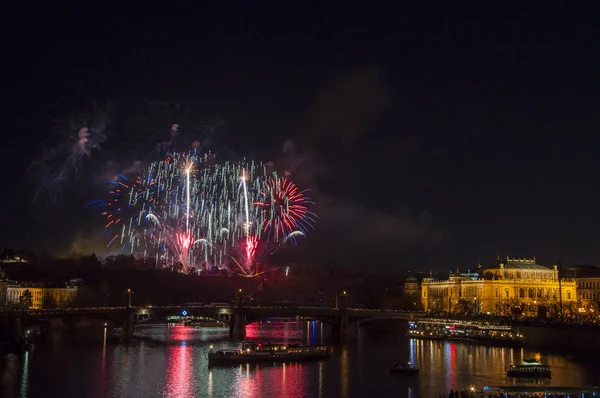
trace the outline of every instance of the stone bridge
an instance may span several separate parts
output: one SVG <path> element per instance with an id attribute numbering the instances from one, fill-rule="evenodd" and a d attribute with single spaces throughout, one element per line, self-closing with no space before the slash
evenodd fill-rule
<path id="1" fill-rule="evenodd" d="M 354 324 L 361 325 L 372 321 L 396 319 L 403 320 L 411 320 L 422 316 L 423 314 L 415 312 L 360 309 L 301 306 L 235 306 L 200 306 L 178 307 L 154 307 L 148 310 L 152 313 L 150 318 L 157 317 L 165 317 L 171 315 L 181 315 L 185 312 L 186 316 L 202 317 L 220 321 L 229 325 L 232 336 L 238 338 L 243 338 L 245 334 L 245 326 L 252 323 L 275 318 L 289 318 L 302 317 L 317 320 L 331 325 L 334 334 L 343 335 L 347 332 L 349 326 Z"/>
<path id="2" fill-rule="evenodd" d="M 13 330 L 13 334 L 19 336 L 23 336 L 26 329 L 37 325 L 46 324 L 53 325 L 60 324 L 63 328 L 70 329 L 74 329 L 76 325 L 85 320 L 99 320 L 112 325 L 116 325 L 122 327 L 124 336 L 132 333 L 132 327 L 138 319 L 150 316 L 148 310 L 123 307 L 90 307 L 88 308 L 61 308 L 45 310 L 20 310 L 0 312 L 0 325 L 7 326 Z"/>
<path id="3" fill-rule="evenodd" d="M 424 316 L 424 313 L 404 311 L 359 309 L 342 307 L 338 308 L 302 306 L 272 306 L 268 305 L 254 306 L 244 306 L 239 303 L 230 305 L 157 306 L 149 307 L 109 307 L 65 308 L 45 310 L 12 311 L 0 313 L 0 317 L 13 328 L 14 332 L 21 336 L 26 327 L 59 318 L 64 324 L 71 325 L 82 319 L 90 318 L 97 319 L 122 327 L 122 332 L 125 337 L 133 336 L 134 325 L 158 318 L 163 319 L 169 316 L 182 315 L 207 318 L 219 321 L 229 325 L 231 337 L 239 339 L 245 337 L 245 326 L 252 323 L 273 318 L 286 318 L 301 317 L 317 320 L 331 325 L 333 334 L 339 336 L 345 335 L 351 325 L 362 325 L 371 321 L 396 319 L 403 320 L 411 320 Z"/>

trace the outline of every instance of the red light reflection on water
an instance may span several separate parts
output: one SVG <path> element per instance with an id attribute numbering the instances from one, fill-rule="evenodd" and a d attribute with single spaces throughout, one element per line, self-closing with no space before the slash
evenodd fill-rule
<path id="1" fill-rule="evenodd" d="M 178 345 L 170 346 L 168 355 L 166 377 L 165 396 L 170 398 L 181 397 L 181 398 L 194 396 L 193 389 L 195 385 L 194 379 L 193 352 L 193 347 L 186 344 L 186 340 L 191 336 L 192 329 L 187 327 L 178 326 L 173 328 L 170 334 L 170 339 L 182 342 Z"/>
<path id="2" fill-rule="evenodd" d="M 235 391 L 240 392 L 242 397 L 253 397 L 276 396 L 284 397 L 301 396 L 306 396 L 307 392 L 307 379 L 306 368 L 301 364 L 284 364 L 286 363 L 272 366 L 250 365 L 241 365 L 236 378 L 236 386 Z"/>
<path id="3" fill-rule="evenodd" d="M 241 392 L 242 396 L 249 397 L 257 397 L 261 396 L 262 372 L 258 365 L 251 366 L 250 364 L 246 364 L 240 366 L 239 372 L 236 379 L 236 384 L 237 386 L 236 391 Z"/>
<path id="4" fill-rule="evenodd" d="M 257 339 L 265 341 L 274 340 L 274 341 L 301 342 L 303 338 L 303 328 L 298 325 L 304 325 L 304 321 L 299 322 L 293 321 L 278 321 L 271 321 L 273 322 L 265 321 L 252 323 L 246 326 L 246 339 Z"/>
<path id="5" fill-rule="evenodd" d="M 169 338 L 170 340 L 179 341 L 186 341 L 190 340 L 190 338 L 193 332 L 194 328 L 185 326 L 183 326 L 177 325 L 179 326 L 170 327 L 169 330 Z"/>
<path id="6" fill-rule="evenodd" d="M 457 364 L 457 347 L 456 343 L 446 343 L 446 359 L 448 366 L 448 370 L 447 375 L 448 377 L 447 382 L 450 388 L 458 388 L 457 384 L 457 371 L 458 373 Z"/>
<path id="7" fill-rule="evenodd" d="M 259 336 L 259 330 L 260 322 L 256 322 L 245 326 L 247 327 L 246 328 L 246 338 L 253 339 L 258 338 Z"/>
<path id="8" fill-rule="evenodd" d="M 301 364 L 285 364 L 281 367 L 282 377 L 282 388 L 281 386 L 282 396 L 306 396 L 306 382 L 305 367 Z"/>

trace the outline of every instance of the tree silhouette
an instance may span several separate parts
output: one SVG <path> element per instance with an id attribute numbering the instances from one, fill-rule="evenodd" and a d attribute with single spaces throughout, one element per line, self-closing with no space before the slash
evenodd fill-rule
<path id="1" fill-rule="evenodd" d="M 26 289 L 21 295 L 19 299 L 19 304 L 22 308 L 27 309 L 33 306 L 33 298 L 32 294 L 29 289 Z"/>

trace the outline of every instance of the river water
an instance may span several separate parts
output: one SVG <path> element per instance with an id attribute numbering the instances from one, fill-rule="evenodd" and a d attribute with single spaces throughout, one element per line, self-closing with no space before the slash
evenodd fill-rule
<path id="1" fill-rule="evenodd" d="M 504 374 L 504 367 L 536 353 L 527 350 L 408 339 L 401 328 L 382 330 L 364 328 L 358 331 L 343 345 L 336 345 L 334 356 L 327 361 L 270 365 L 242 365 L 234 367 L 208 369 L 206 355 L 211 345 L 215 349 L 240 347 L 228 339 L 228 328 L 198 328 L 162 324 L 136 327 L 137 338 L 126 344 L 120 341 L 117 330 L 100 328 L 77 334 L 55 333 L 29 353 L 4 356 L 0 365 L 0 397 L 115 397 L 369 397 L 437 397 L 454 389 L 513 384 Z M 257 323 L 247 326 L 247 339 L 266 342 L 298 342 L 304 344 L 330 343 L 330 334 L 327 326 L 315 321 L 294 320 Z M 593 358 L 568 359 L 561 355 L 552 355 L 541 352 L 542 361 L 552 366 L 552 378 L 548 385 L 587 386 L 600 382 L 600 363 Z M 392 363 L 410 361 L 421 367 L 418 376 L 396 376 L 388 374 Z"/>

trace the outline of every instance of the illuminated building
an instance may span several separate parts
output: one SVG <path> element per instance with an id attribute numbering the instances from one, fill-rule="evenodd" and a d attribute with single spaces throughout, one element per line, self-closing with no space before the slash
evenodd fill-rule
<path id="1" fill-rule="evenodd" d="M 79 280 L 72 280 L 63 285 L 54 285 L 46 283 L 38 283 L 26 282 L 18 283 L 15 281 L 9 281 L 7 286 L 6 299 L 8 304 L 18 304 L 24 292 L 28 290 L 31 294 L 32 298 L 32 309 L 40 309 L 46 306 L 59 307 L 69 304 L 75 297 L 79 288 Z"/>
<path id="2" fill-rule="evenodd" d="M 7 291 L 8 283 L 4 278 L 4 274 L 0 271 L 0 308 L 7 304 Z"/>
<path id="3" fill-rule="evenodd" d="M 487 269 L 480 268 L 477 273 L 462 273 L 451 274 L 448 280 L 440 281 L 432 277 L 424 278 L 421 287 L 421 297 L 423 306 L 426 311 L 439 312 L 474 314 L 515 315 L 524 315 L 528 316 L 543 315 L 549 311 L 554 315 L 559 313 L 561 302 L 564 307 L 571 308 L 577 301 L 577 289 L 575 281 L 563 279 L 559 281 L 558 266 L 550 268 L 535 263 L 535 259 L 519 259 L 506 257 L 498 260 L 498 265 Z"/>
<path id="4" fill-rule="evenodd" d="M 593 266 L 577 266 L 569 268 L 566 272 L 566 276 L 575 279 L 577 286 L 577 296 L 579 307 L 578 312 L 590 315 L 596 314 L 599 309 L 600 299 L 600 268 Z"/>
<path id="5" fill-rule="evenodd" d="M 418 277 L 412 276 L 407 276 L 405 280 L 403 290 L 404 294 L 410 296 L 418 298 L 421 294 L 421 289 Z"/>
<path id="6" fill-rule="evenodd" d="M 10 256 L 5 256 L 1 258 L 0 259 L 0 263 L 26 263 L 26 261 L 24 259 L 17 255 L 8 255 Z"/>

